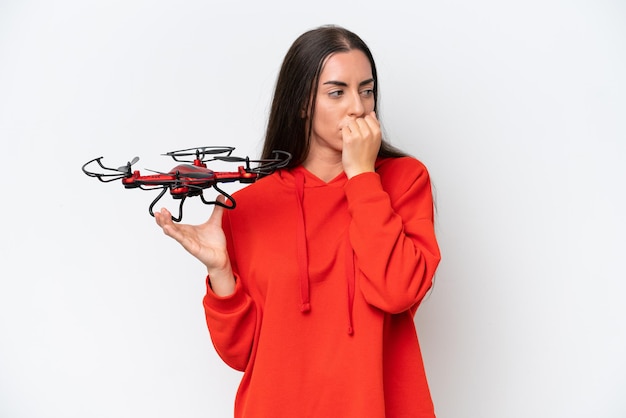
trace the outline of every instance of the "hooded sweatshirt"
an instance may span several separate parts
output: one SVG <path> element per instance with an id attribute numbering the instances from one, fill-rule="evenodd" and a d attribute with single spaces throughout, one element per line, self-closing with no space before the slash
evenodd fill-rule
<path id="1" fill-rule="evenodd" d="M 430 288 L 440 257 L 434 230 L 432 193 L 428 171 L 422 163 L 411 157 L 378 159 L 375 172 L 360 174 L 348 180 L 343 172 L 327 184 L 302 167 L 280 170 L 235 193 L 237 208 L 224 212 L 223 225 L 236 283 L 235 293 L 222 298 L 212 292 L 209 277 L 204 304 L 209 331 L 216 351 L 229 366 L 244 373 L 235 400 L 235 418 L 286 418 L 301 417 L 324 418 L 418 418 L 435 416 L 413 318 L 418 306 Z"/>

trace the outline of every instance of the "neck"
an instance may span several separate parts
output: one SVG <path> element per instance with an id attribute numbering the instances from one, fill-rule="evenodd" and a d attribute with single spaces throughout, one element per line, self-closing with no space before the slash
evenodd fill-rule
<path id="1" fill-rule="evenodd" d="M 327 183 L 338 176 L 343 170 L 343 166 L 341 158 L 328 160 L 320 158 L 307 158 L 302 165 L 310 172 L 323 181 Z"/>

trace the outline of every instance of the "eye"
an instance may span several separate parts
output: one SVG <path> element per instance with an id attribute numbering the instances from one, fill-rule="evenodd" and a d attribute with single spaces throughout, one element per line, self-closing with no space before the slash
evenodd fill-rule
<path id="1" fill-rule="evenodd" d="M 360 92 L 361 95 L 365 97 L 369 97 L 373 95 L 374 93 L 373 89 L 365 89 Z"/>
<path id="2" fill-rule="evenodd" d="M 344 91 L 342 90 L 336 90 L 328 93 L 330 97 L 339 97 L 343 95 L 344 93 Z"/>

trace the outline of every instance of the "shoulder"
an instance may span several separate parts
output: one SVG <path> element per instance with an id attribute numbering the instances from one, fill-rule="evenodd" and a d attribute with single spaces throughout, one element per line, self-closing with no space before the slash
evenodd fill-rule
<path id="1" fill-rule="evenodd" d="M 409 188 L 416 182 L 429 182 L 429 174 L 426 166 L 419 160 L 409 155 L 404 157 L 388 158 L 378 159 L 376 166 L 376 171 L 380 176 L 384 188 L 403 189 L 405 190 Z"/>
<path id="2" fill-rule="evenodd" d="M 267 212 L 275 212 L 277 205 L 282 205 L 287 198 L 288 191 L 278 172 L 272 174 L 261 178 L 255 182 L 244 187 L 231 194 L 236 203 L 236 209 L 231 213 L 232 217 L 242 217 L 251 216 L 256 218 Z"/>
<path id="3" fill-rule="evenodd" d="M 418 173 L 423 172 L 427 172 L 426 166 L 419 160 L 411 156 L 403 156 L 405 157 L 381 158 L 376 163 L 376 171 L 380 173 L 380 174 L 398 171 L 410 172 L 414 172 Z"/>
<path id="4" fill-rule="evenodd" d="M 280 183 L 277 178 L 278 174 L 276 172 L 272 174 L 261 178 L 257 180 L 253 183 L 245 186 L 234 193 L 233 196 L 239 199 L 255 199 L 262 195 L 266 194 L 267 192 L 281 187 Z"/>

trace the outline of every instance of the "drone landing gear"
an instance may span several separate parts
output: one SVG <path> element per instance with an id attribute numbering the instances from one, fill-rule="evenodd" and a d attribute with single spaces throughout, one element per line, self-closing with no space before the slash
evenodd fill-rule
<path id="1" fill-rule="evenodd" d="M 225 197 L 227 203 L 223 203 L 217 200 L 213 201 L 209 201 L 205 200 L 203 193 L 200 194 L 200 199 L 201 197 L 202 202 L 208 205 L 212 204 L 223 207 L 227 209 L 233 209 L 236 207 L 236 203 L 232 196 L 221 189 L 216 185 L 211 186 Z"/>
<path id="2" fill-rule="evenodd" d="M 233 209 L 236 207 L 236 203 L 232 196 L 215 185 L 211 186 L 218 191 L 222 195 L 226 198 L 226 203 L 223 203 L 217 200 L 211 201 L 207 201 L 204 196 L 202 190 L 199 195 L 201 200 L 204 204 L 211 205 L 211 204 L 223 207 L 227 209 Z M 172 221 L 177 222 L 181 222 L 183 215 L 183 208 L 184 202 L 187 196 L 183 195 L 180 199 L 180 202 L 178 212 L 178 216 L 176 217 L 172 215 L 171 217 Z M 159 200 L 161 199 L 168 189 L 164 187 L 157 197 L 153 200 L 149 207 L 149 214 L 154 217 L 154 207 Z"/>
<path id="3" fill-rule="evenodd" d="M 156 204 L 162 197 L 168 189 L 167 188 L 163 188 L 161 192 L 159 194 L 152 202 L 149 207 L 149 214 L 154 217 L 154 213 L 153 209 Z M 172 221 L 176 222 L 180 222 L 182 219 L 183 205 L 186 198 L 186 196 L 183 196 L 180 200 L 178 217 L 171 216 Z"/>

